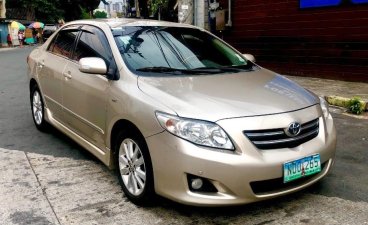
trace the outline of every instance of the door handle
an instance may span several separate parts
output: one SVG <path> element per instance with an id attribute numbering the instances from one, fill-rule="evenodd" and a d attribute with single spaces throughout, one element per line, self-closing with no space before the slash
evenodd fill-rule
<path id="1" fill-rule="evenodd" d="M 65 73 L 63 73 L 63 74 L 66 79 L 71 79 L 72 77 L 71 72 L 69 71 Z"/>

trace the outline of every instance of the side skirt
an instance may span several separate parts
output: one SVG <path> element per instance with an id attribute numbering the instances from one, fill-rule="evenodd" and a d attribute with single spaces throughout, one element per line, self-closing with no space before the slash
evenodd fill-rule
<path id="1" fill-rule="evenodd" d="M 111 160 L 110 156 L 111 152 L 110 149 L 106 148 L 106 152 L 102 151 L 101 149 L 96 146 L 92 144 L 76 133 L 52 117 L 52 114 L 49 109 L 45 107 L 46 115 L 45 113 L 46 117 L 45 119 L 56 128 L 78 143 L 81 146 L 86 149 L 90 152 L 100 160 L 107 166 L 110 167 L 111 165 Z"/>

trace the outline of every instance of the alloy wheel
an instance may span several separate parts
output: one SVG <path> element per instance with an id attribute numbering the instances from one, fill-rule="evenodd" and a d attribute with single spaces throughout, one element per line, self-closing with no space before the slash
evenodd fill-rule
<path id="1" fill-rule="evenodd" d="M 121 144 L 119 150 L 118 160 L 120 173 L 124 185 L 131 195 L 138 196 L 143 193 L 146 183 L 146 168 L 144 159 L 140 147 L 133 139 L 125 138 Z"/>
<path id="2" fill-rule="evenodd" d="M 32 107 L 34 119 L 37 125 L 41 125 L 43 118 L 43 107 L 41 97 L 38 91 L 34 91 L 32 99 Z"/>

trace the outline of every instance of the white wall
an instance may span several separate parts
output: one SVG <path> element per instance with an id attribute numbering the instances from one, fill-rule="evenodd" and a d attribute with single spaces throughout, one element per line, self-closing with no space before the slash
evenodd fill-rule
<path id="1" fill-rule="evenodd" d="M 5 4 L 5 0 L 0 0 L 0 18 L 6 18 L 6 11 Z"/>

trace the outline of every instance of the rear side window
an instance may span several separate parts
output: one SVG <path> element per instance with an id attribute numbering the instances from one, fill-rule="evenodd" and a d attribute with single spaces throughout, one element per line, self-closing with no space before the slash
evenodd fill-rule
<path id="1" fill-rule="evenodd" d="M 48 49 L 48 51 L 49 51 L 55 54 L 66 57 L 71 59 L 72 57 L 73 49 L 76 37 L 78 33 L 78 30 L 63 30 L 58 33 L 57 37 L 53 40 Z"/>
<path id="2" fill-rule="evenodd" d="M 78 61 L 82 58 L 87 57 L 98 57 L 104 59 L 107 64 L 108 65 L 111 60 L 112 56 L 112 54 L 106 37 L 103 32 L 99 29 L 94 27 L 89 26 L 85 26 L 84 28 L 83 26 L 82 32 L 77 45 L 76 48 L 73 58 L 73 60 Z"/>

